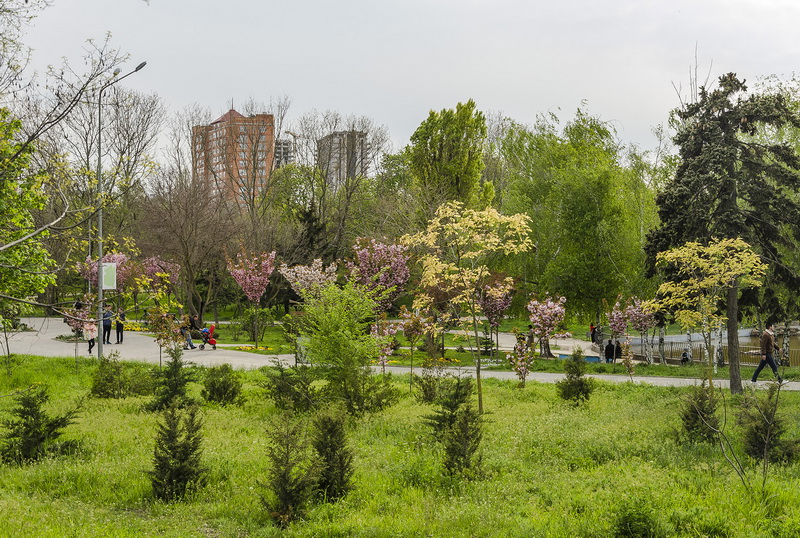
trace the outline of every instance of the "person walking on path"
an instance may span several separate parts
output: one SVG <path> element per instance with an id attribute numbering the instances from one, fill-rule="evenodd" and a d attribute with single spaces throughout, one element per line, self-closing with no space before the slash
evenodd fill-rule
<path id="1" fill-rule="evenodd" d="M 187 316 L 183 316 L 183 322 L 180 328 L 180 332 L 185 339 L 185 344 L 183 348 L 184 350 L 193 349 L 197 348 L 192 341 L 190 326 L 191 324 L 190 318 Z"/>
<path id="2" fill-rule="evenodd" d="M 116 344 L 123 344 L 124 324 L 126 320 L 126 316 L 124 311 L 121 307 L 118 311 L 116 318 L 116 327 L 115 325 L 116 333 Z"/>
<path id="3" fill-rule="evenodd" d="M 604 349 L 605 363 L 614 363 L 615 350 L 614 343 L 613 345 L 612 340 L 609 339 L 607 344 Z"/>
<path id="4" fill-rule="evenodd" d="M 97 325 L 92 322 L 86 322 L 83 326 L 83 333 L 88 343 L 88 352 L 90 355 L 95 344 L 95 339 L 97 336 Z"/>
<path id="5" fill-rule="evenodd" d="M 774 358 L 774 352 L 780 350 L 775 342 L 774 333 L 774 323 L 768 323 L 766 328 L 762 334 L 760 342 L 761 360 L 751 380 L 754 384 L 756 382 L 760 373 L 765 366 L 769 365 L 780 384 L 784 381 L 779 374 Z"/>
<path id="6" fill-rule="evenodd" d="M 111 305 L 106 304 L 102 319 L 102 324 L 103 334 L 102 332 L 103 343 L 106 344 L 111 345 L 110 338 L 112 323 L 113 314 L 111 310 Z"/>

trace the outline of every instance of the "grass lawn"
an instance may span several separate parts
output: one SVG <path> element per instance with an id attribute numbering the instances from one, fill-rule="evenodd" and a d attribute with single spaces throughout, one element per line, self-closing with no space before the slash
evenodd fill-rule
<path id="1" fill-rule="evenodd" d="M 715 446 L 680 441 L 680 412 L 686 389 L 600 383 L 588 402 L 577 407 L 558 399 L 554 385 L 484 380 L 486 416 L 482 444 L 482 471 L 474 481 L 444 475 L 441 449 L 423 418 L 434 409 L 408 396 L 408 377 L 395 379 L 404 398 L 386 411 L 349 422 L 348 439 L 355 452 L 354 489 L 339 503 L 313 503 L 306 515 L 283 532 L 274 526 L 258 500 L 266 473 L 267 430 L 279 414 L 260 387 L 261 371 L 244 372 L 246 402 L 238 407 L 203 406 L 203 462 L 210 470 L 207 485 L 180 502 L 166 504 L 153 499 L 148 477 L 159 415 L 144 411 L 147 396 L 115 400 L 85 399 L 78 422 L 66 429 L 66 437 L 82 443 L 79 452 L 22 466 L 0 465 L 0 535 L 56 537 L 69 536 L 303 536 L 545 536 L 549 537 L 674 536 L 796 536 L 800 525 L 800 463 L 770 465 L 762 487 L 762 466 L 742 453 L 741 434 L 731 417 L 727 426 L 734 454 L 744 463 L 746 487 Z M 95 362 L 85 359 L 76 374 L 74 358 L 23 357 L 11 375 L 0 374 L 0 391 L 6 395 L 35 383 L 47 383 L 52 391 L 48 412 L 65 411 L 88 391 Z M 787 419 L 787 438 L 800 438 L 800 393 L 782 392 L 782 412 Z M 0 416 L 6 417 L 14 399 L 0 397 Z M 199 385 L 193 382 L 190 392 L 199 399 Z M 727 396 L 727 405 L 736 406 L 740 398 Z"/>

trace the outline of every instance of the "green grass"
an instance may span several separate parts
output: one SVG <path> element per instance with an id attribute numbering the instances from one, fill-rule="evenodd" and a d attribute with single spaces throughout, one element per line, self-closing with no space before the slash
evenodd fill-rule
<path id="1" fill-rule="evenodd" d="M 66 429 L 68 438 L 83 440 L 80 453 L 24 466 L 0 466 L 0 535 L 7 536 L 523 536 L 613 536 L 621 513 L 648 518 L 662 536 L 794 536 L 800 525 L 800 464 L 771 466 L 765 490 L 749 494 L 715 447 L 675 443 L 683 389 L 600 383 L 586 406 L 574 407 L 557 399 L 553 385 L 530 383 L 522 390 L 517 383 L 484 379 L 487 420 L 482 448 L 484 474 L 471 483 L 442 476 L 439 448 L 422 419 L 432 408 L 407 397 L 388 410 L 352 423 L 349 430 L 356 457 L 355 489 L 339 503 L 314 505 L 306 517 L 281 533 L 260 507 L 258 481 L 265 476 L 266 428 L 275 411 L 258 386 L 259 371 L 244 372 L 247 403 L 241 407 L 204 407 L 204 463 L 212 470 L 208 485 L 185 501 L 168 505 L 153 500 L 146 472 L 150 468 L 157 416 L 142 410 L 147 399 L 86 400 L 78 423 Z M 82 361 L 76 374 L 74 359 L 23 357 L 12 376 L 0 375 L 0 393 L 8 394 L 33 382 L 47 382 L 52 388 L 51 411 L 65 410 L 88 390 L 93 362 Z M 783 392 L 782 403 L 790 425 L 789 437 L 800 437 L 800 394 Z M 735 426 L 728 424 L 735 451 L 745 463 L 750 481 L 758 487 L 759 465 L 742 455 Z M 0 415 L 5 416 L 13 399 L 0 397 Z M 407 382 L 399 378 L 398 387 L 407 395 Z M 200 386 L 192 384 L 192 393 L 197 396 Z"/>

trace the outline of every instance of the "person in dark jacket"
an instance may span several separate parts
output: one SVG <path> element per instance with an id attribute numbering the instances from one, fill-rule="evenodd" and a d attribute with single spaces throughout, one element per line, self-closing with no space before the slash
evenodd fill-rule
<path id="1" fill-rule="evenodd" d="M 614 357 L 615 361 L 622 358 L 622 350 L 621 345 L 619 341 L 617 341 L 616 344 L 614 353 Z"/>
<path id="2" fill-rule="evenodd" d="M 123 344 L 124 324 L 126 320 L 126 316 L 124 311 L 121 307 L 118 311 L 116 318 L 116 323 L 115 327 L 116 333 L 116 344 Z"/>
<path id="3" fill-rule="evenodd" d="M 768 364 L 773 372 L 779 383 L 783 381 L 778 371 L 774 358 L 774 352 L 779 350 L 774 337 L 774 324 L 769 323 L 762 334 L 760 343 L 761 353 L 761 360 L 758 367 L 755 371 L 751 380 L 755 384 L 761 371 Z"/>
<path id="4" fill-rule="evenodd" d="M 614 345 L 610 339 L 609 339 L 607 344 L 604 349 L 605 359 L 606 363 L 613 363 L 614 361 L 615 349 Z"/>
<path id="5" fill-rule="evenodd" d="M 112 323 L 113 313 L 111 310 L 111 305 L 107 304 L 106 303 L 102 318 L 102 340 L 104 344 L 111 345 L 110 338 Z"/>

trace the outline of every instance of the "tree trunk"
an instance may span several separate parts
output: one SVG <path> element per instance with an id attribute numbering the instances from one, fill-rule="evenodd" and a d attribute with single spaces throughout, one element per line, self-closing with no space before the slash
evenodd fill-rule
<path id="1" fill-rule="evenodd" d="M 727 329 L 730 381 L 730 389 L 732 394 L 740 394 L 743 392 L 740 368 L 739 357 L 738 324 L 738 287 L 732 287 L 727 290 Z"/>
<path id="2" fill-rule="evenodd" d="M 665 343 L 665 334 L 666 330 L 664 324 L 659 325 L 659 340 L 658 344 L 659 356 L 660 363 L 663 365 L 666 364 Z"/>

